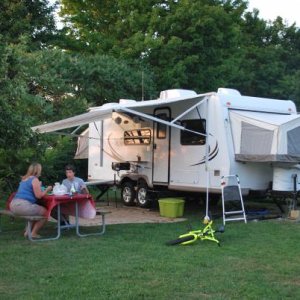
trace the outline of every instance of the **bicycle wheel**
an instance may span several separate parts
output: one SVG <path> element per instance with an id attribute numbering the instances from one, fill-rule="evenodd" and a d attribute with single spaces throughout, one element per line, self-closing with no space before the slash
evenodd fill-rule
<path id="1" fill-rule="evenodd" d="M 194 235 L 189 235 L 187 236 L 186 236 L 179 238 L 175 240 L 172 240 L 166 243 L 168 245 L 174 245 L 181 244 L 185 242 L 190 241 L 194 239 Z"/>

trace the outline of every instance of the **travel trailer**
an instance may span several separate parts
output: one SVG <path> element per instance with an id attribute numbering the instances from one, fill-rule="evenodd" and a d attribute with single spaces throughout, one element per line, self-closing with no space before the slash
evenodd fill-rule
<path id="1" fill-rule="evenodd" d="M 280 100 L 243 96 L 236 90 L 221 88 L 216 92 L 200 94 L 187 90 L 169 90 L 161 92 L 157 100 L 139 101 L 122 99 L 117 103 L 109 103 L 93 108 L 84 114 L 56 122 L 33 127 L 33 130 L 43 133 L 56 131 L 89 124 L 89 128 L 78 139 L 77 158 L 88 158 L 88 181 L 98 184 L 119 184 L 122 190 L 121 194 L 125 204 L 130 205 L 136 202 L 140 207 L 147 207 L 151 202 L 151 197 L 156 191 L 174 191 L 198 193 L 209 192 L 211 197 L 220 195 L 221 191 L 220 178 L 225 175 L 238 174 L 244 195 L 254 192 L 265 192 L 270 189 L 277 191 L 293 191 L 293 178 L 300 175 L 300 117 L 297 113 L 295 104 L 289 100 Z M 300 185 L 297 180 L 297 190 Z"/>

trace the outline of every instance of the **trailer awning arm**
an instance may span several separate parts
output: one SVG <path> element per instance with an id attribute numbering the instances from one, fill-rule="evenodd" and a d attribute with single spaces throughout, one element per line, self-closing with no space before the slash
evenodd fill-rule
<path id="1" fill-rule="evenodd" d="M 173 120 L 169 123 L 173 123 L 172 124 L 179 120 L 184 116 L 194 109 L 198 106 L 205 102 L 208 98 L 206 95 L 201 101 L 192 106 L 188 109 L 186 110 L 178 116 Z"/>
<path id="2" fill-rule="evenodd" d="M 76 129 L 72 131 L 72 134 L 76 134 L 76 132 L 84 125 L 79 125 Z"/>
<path id="3" fill-rule="evenodd" d="M 195 131 L 188 129 L 180 125 L 176 124 L 172 123 L 174 122 L 169 122 L 153 116 L 144 113 L 138 112 L 135 110 L 124 107 L 114 111 L 119 112 L 125 112 L 139 116 L 144 118 L 155 122 L 164 124 L 170 127 L 173 127 L 182 130 L 194 133 L 195 134 L 203 136 L 207 136 L 207 134 L 205 134 Z"/>

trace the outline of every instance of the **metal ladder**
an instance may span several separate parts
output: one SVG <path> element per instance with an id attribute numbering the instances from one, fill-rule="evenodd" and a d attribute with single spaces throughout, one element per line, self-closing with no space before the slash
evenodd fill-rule
<path id="1" fill-rule="evenodd" d="M 233 221 L 244 220 L 245 223 L 247 223 L 242 194 L 238 175 L 229 175 L 225 176 L 222 176 L 221 179 L 222 200 L 223 216 L 223 222 L 224 226 L 228 221 Z M 226 211 L 226 202 L 229 202 L 227 201 L 235 202 L 239 202 L 239 204 L 241 209 L 239 210 L 230 210 Z M 234 180 L 235 181 L 236 181 L 236 184 L 228 184 Z"/>

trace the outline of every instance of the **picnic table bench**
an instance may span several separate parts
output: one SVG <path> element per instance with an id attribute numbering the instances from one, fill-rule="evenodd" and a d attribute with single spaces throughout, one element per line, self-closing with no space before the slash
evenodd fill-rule
<path id="1" fill-rule="evenodd" d="M 45 202 L 47 210 L 47 216 L 26 216 L 16 215 L 10 211 L 10 203 L 14 197 L 15 193 L 12 193 L 9 197 L 6 203 L 6 209 L 0 209 L 0 232 L 2 231 L 1 216 L 7 216 L 11 218 L 20 218 L 26 220 L 26 226 L 28 233 L 28 239 L 31 241 L 41 241 L 54 240 L 59 238 L 61 234 L 61 229 L 75 227 L 76 229 L 76 233 L 79 237 L 83 237 L 93 235 L 100 235 L 104 234 L 106 227 L 105 220 L 105 216 L 111 212 L 97 210 L 95 215 L 100 215 L 102 219 L 102 229 L 100 232 L 83 234 L 79 230 L 79 225 L 78 218 L 79 220 L 78 206 L 78 202 L 85 199 L 91 201 L 93 201 L 92 197 L 89 195 L 66 196 L 46 196 L 42 198 Z M 58 215 L 57 236 L 48 238 L 36 239 L 32 238 L 31 232 L 32 226 L 32 222 L 44 219 L 49 219 L 52 208 L 56 205 L 58 206 Z M 60 204 L 65 202 L 68 203 L 75 203 L 75 225 L 70 225 L 60 226 Z"/>
<path id="2" fill-rule="evenodd" d="M 46 219 L 46 217 L 42 216 L 29 216 L 15 215 L 9 208 L 10 203 L 12 200 L 15 194 L 15 192 L 9 196 L 9 197 L 6 203 L 6 208 L 4 209 L 0 209 L 0 232 L 2 232 L 2 216 L 6 216 L 12 218 L 18 218 L 25 219 L 27 224 L 26 226 L 28 230 L 29 234 L 28 235 L 29 240 L 33 241 L 34 240 L 31 235 L 31 232 L 32 222 L 37 221 L 44 219 Z"/>

